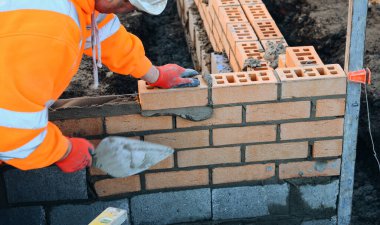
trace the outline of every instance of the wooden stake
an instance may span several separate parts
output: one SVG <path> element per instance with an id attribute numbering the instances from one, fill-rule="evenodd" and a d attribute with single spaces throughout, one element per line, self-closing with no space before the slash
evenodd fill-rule
<path id="1" fill-rule="evenodd" d="M 347 88 L 346 109 L 344 127 L 344 138 L 342 160 L 340 182 L 340 187 L 338 209 L 338 225 L 349 225 L 351 219 L 354 176 L 358 127 L 360 104 L 361 85 L 357 83 L 347 82 Z M 367 8 L 368 0 L 349 0 L 347 35 L 345 61 L 345 72 L 354 71 L 362 69 L 363 67 L 365 44 L 365 37 L 367 13 Z"/>

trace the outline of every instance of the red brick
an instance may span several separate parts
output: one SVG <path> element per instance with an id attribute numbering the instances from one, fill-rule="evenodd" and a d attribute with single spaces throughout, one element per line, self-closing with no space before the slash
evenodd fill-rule
<path id="1" fill-rule="evenodd" d="M 181 171 L 166 172 L 154 173 L 150 173 L 145 175 L 146 185 L 146 189 L 150 190 L 153 189 L 161 189 L 166 188 L 183 187 L 192 186 L 209 185 L 209 178 L 208 169 L 197 169 L 199 170 Z"/>
<path id="2" fill-rule="evenodd" d="M 313 121 L 303 122 L 280 124 L 281 134 L 281 140 L 289 140 L 296 139 L 313 138 L 324 137 L 343 136 L 343 124 L 344 120 L 341 118 L 337 119 L 329 120 Z"/>
<path id="3" fill-rule="evenodd" d="M 275 46 L 281 44 L 285 47 L 289 46 L 288 45 L 284 38 L 279 38 L 281 39 L 265 39 L 260 41 L 264 49 L 264 50 L 268 50 L 268 46 L 267 46 L 269 42 L 275 43 L 274 44 Z M 285 53 L 284 56 L 285 58 Z M 284 62 L 285 64 L 285 59 Z"/>
<path id="4" fill-rule="evenodd" d="M 178 156 L 178 166 L 181 167 L 200 166 L 205 165 L 209 165 L 227 163 L 236 163 L 241 161 L 240 145 L 239 147 L 213 148 L 209 148 L 193 150 L 182 151 L 178 151 L 177 158 Z"/>
<path id="5" fill-rule="evenodd" d="M 242 71 L 239 65 L 238 64 L 237 60 L 233 52 L 230 49 L 230 54 L 229 58 L 231 67 L 233 70 L 233 72 L 240 72 Z"/>
<path id="6" fill-rule="evenodd" d="M 253 24 L 251 23 L 256 33 L 260 40 L 269 39 L 274 39 L 283 38 L 283 36 L 278 28 L 276 24 L 273 20 L 267 20 L 265 21 L 255 21 Z"/>
<path id="7" fill-rule="evenodd" d="M 285 54 L 282 54 L 278 56 L 278 68 L 286 68 Z"/>
<path id="8" fill-rule="evenodd" d="M 252 24 L 256 21 L 265 20 L 273 20 L 269 12 L 264 4 L 255 4 L 253 5 L 242 5 L 242 7 L 247 17 L 251 24 Z"/>
<path id="9" fill-rule="evenodd" d="M 246 60 L 250 59 L 251 58 L 256 59 L 260 61 L 264 60 L 264 50 L 261 45 L 259 41 L 249 41 L 244 42 L 237 42 L 236 44 L 235 55 L 240 68 L 243 68 L 245 64 Z"/>
<path id="10" fill-rule="evenodd" d="M 191 120 L 184 119 L 177 117 L 177 127 L 180 128 L 188 127 L 201 126 L 210 126 L 224 124 L 237 124 L 242 123 L 242 107 L 240 106 L 237 106 L 233 107 L 229 107 L 217 108 L 213 110 L 213 114 L 211 118 L 206 120 L 200 121 L 189 121 Z"/>
<path id="11" fill-rule="evenodd" d="M 227 25 L 226 33 L 226 37 L 231 48 L 233 52 L 236 52 L 236 43 L 239 42 L 253 41 L 258 40 L 256 34 L 255 34 L 253 29 L 249 23 L 235 23 L 231 24 Z"/>
<path id="12" fill-rule="evenodd" d="M 209 6 L 212 6 L 209 8 L 213 8 L 215 11 L 215 12 L 219 13 L 219 7 L 224 6 L 240 6 L 240 4 L 238 0 L 210 0 L 209 2 Z"/>
<path id="13" fill-rule="evenodd" d="M 310 66 L 314 65 L 319 66 L 323 66 L 324 64 L 315 50 L 313 46 L 301 46 L 299 47 L 287 47 L 286 50 L 286 63 L 287 67 L 293 67 Z"/>
<path id="14" fill-rule="evenodd" d="M 113 134 L 117 133 L 130 132 L 146 131 L 153 130 L 169 129 L 173 128 L 172 123 L 172 116 L 149 117 L 145 117 L 138 114 L 134 115 L 126 115 L 110 117 L 107 117 L 105 121 L 106 125 L 106 130 L 108 134 Z"/>
<path id="15" fill-rule="evenodd" d="M 209 145 L 209 131 L 207 130 L 200 130 L 198 131 L 179 132 L 171 133 L 167 133 L 147 135 L 145 137 L 145 141 L 156 143 L 172 147 L 173 148 L 189 148 L 204 147 Z"/>
<path id="16" fill-rule="evenodd" d="M 338 116 L 343 116 L 345 113 L 345 99 L 341 98 L 343 99 L 327 99 L 317 100 L 316 105 L 316 117 Z"/>
<path id="17" fill-rule="evenodd" d="M 332 65 L 318 66 L 299 67 L 291 68 L 281 68 L 275 69 L 281 81 L 282 89 L 281 98 L 285 99 L 289 98 L 306 97 L 322 96 L 335 95 L 341 95 L 346 94 L 346 77 L 345 73 L 341 67 L 337 64 L 330 64 Z"/>
<path id="18" fill-rule="evenodd" d="M 325 157 L 329 157 L 340 156 L 342 155 L 343 141 L 344 140 L 338 139 L 334 140 L 329 140 L 319 141 L 315 141 L 313 146 L 313 150 L 312 154 L 313 158 Z"/>
<path id="19" fill-rule="evenodd" d="M 149 169 L 149 170 L 166 169 L 173 168 L 174 166 L 174 159 L 173 155 L 172 155 L 167 158 L 163 160 L 157 164 L 150 168 Z"/>
<path id="20" fill-rule="evenodd" d="M 139 92 L 139 98 L 142 110 L 154 110 L 174 108 L 179 108 L 199 106 L 206 106 L 208 103 L 208 87 L 206 83 L 201 76 L 196 76 L 200 81 L 200 86 L 192 88 L 163 89 L 156 88 L 150 89 L 146 82 L 141 80 L 138 82 Z"/>
<path id="21" fill-rule="evenodd" d="M 226 6 L 224 7 L 219 7 L 219 19 L 223 30 L 225 34 L 226 32 L 227 23 L 228 24 L 233 23 L 237 23 L 248 22 L 248 21 L 241 6 Z"/>
<path id="22" fill-rule="evenodd" d="M 213 142 L 215 146 L 222 145 L 237 144 L 248 143 L 265 142 L 276 141 L 276 125 L 262 125 L 260 126 L 235 127 L 213 129 Z"/>
<path id="23" fill-rule="evenodd" d="M 246 114 L 246 118 L 247 122 L 257 122 L 262 121 L 281 120 L 293 119 L 310 118 L 310 113 L 311 105 L 310 101 L 296 101 L 298 102 L 293 102 L 273 103 L 265 104 L 249 105 L 245 107 L 247 107 Z"/>
<path id="24" fill-rule="evenodd" d="M 262 0 L 239 0 L 240 4 L 243 5 L 248 5 L 261 4 L 263 3 Z"/>
<path id="25" fill-rule="evenodd" d="M 340 158 L 335 160 L 321 161 L 313 161 L 295 162 L 280 164 L 279 167 L 279 175 L 280 179 L 298 178 L 305 177 L 309 177 L 332 176 L 336 176 L 340 174 L 340 168 L 341 162 Z"/>
<path id="26" fill-rule="evenodd" d="M 135 175 L 125 178 L 119 178 L 107 179 L 95 182 L 94 186 L 96 192 L 99 197 L 105 197 L 114 195 L 140 191 L 141 189 L 140 179 L 139 175 Z"/>
<path id="27" fill-rule="evenodd" d="M 100 135 L 104 133 L 103 127 L 103 123 L 102 118 L 85 118 L 83 119 L 77 119 L 61 120 L 57 120 L 53 122 L 62 132 L 65 136 L 81 136 L 81 137 L 93 135 Z"/>
<path id="28" fill-rule="evenodd" d="M 277 99 L 277 80 L 274 75 L 272 71 L 254 71 L 250 72 L 227 73 L 217 74 L 211 74 L 213 85 L 212 100 L 215 105 L 222 104 L 238 103 L 249 102 L 255 102 L 275 100 Z"/>
<path id="29" fill-rule="evenodd" d="M 269 163 L 267 164 L 262 164 L 250 165 L 231 167 L 226 167 L 214 168 L 212 176 L 213 180 L 213 184 L 232 183 L 247 181 L 264 180 L 273 177 L 275 174 L 275 163 Z"/>
<path id="30" fill-rule="evenodd" d="M 246 163 L 247 162 L 267 161 L 272 160 L 291 159 L 304 158 L 308 158 L 308 142 L 294 142 L 290 143 L 277 143 L 273 144 L 255 145 L 247 146 L 245 155 L 246 159 Z"/>

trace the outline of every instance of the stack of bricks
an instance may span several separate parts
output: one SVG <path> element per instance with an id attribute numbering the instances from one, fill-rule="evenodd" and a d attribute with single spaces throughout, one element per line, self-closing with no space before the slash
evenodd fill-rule
<path id="1" fill-rule="evenodd" d="M 208 5 L 200 0 L 196 0 L 195 3 L 198 7 L 202 19 L 211 44 L 216 52 L 224 51 L 229 59 L 232 68 L 234 72 L 240 72 L 244 67 L 245 61 L 249 58 L 253 58 L 259 60 L 261 64 L 260 66 L 251 68 L 254 70 L 268 70 L 272 69 L 269 63 L 264 58 L 264 53 L 266 49 L 268 40 L 277 44 L 281 42 L 284 46 L 288 46 L 283 36 L 272 18 L 265 5 L 261 0 L 210 0 Z"/>

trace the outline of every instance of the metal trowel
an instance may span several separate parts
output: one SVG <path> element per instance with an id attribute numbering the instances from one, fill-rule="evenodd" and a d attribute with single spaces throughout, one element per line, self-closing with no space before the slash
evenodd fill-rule
<path id="1" fill-rule="evenodd" d="M 161 145 L 138 140 L 128 138 L 124 137 L 112 136 L 103 139 L 96 148 L 94 153 L 92 166 L 98 168 L 114 177 L 127 177 L 141 172 L 148 169 L 169 156 L 174 153 L 173 149 L 169 147 Z"/>

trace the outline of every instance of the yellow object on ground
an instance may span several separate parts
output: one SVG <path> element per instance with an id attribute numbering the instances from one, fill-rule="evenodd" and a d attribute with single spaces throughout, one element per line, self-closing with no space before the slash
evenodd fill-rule
<path id="1" fill-rule="evenodd" d="M 120 225 L 125 222 L 128 218 L 128 214 L 126 210 L 110 207 L 109 207 L 105 210 L 90 223 L 88 224 L 91 225 L 105 225 L 103 224 L 112 225 Z"/>

